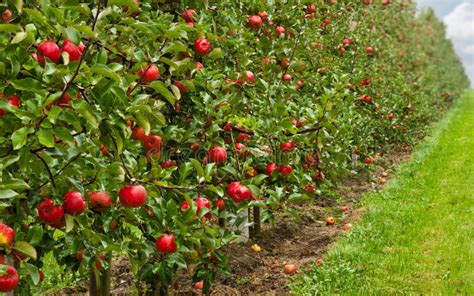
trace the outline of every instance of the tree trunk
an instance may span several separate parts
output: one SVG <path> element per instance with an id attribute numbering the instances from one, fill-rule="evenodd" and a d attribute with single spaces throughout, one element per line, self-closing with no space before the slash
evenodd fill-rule
<path id="1" fill-rule="evenodd" d="M 254 221 L 253 228 L 253 237 L 254 237 L 260 234 L 261 229 L 261 225 L 260 208 L 258 207 L 253 207 L 253 223 Z"/>
<path id="2" fill-rule="evenodd" d="M 94 269 L 91 269 L 89 276 L 89 295 L 92 296 L 97 296 L 102 295 L 100 287 L 100 281 L 101 280 L 97 279 Z"/>
<path id="3" fill-rule="evenodd" d="M 104 272 L 101 276 L 100 282 L 101 288 L 101 292 L 103 296 L 108 296 L 110 295 L 111 285 L 112 263 L 112 252 L 111 252 L 106 255 L 106 260 L 108 264 L 108 269 L 104 271 Z"/>

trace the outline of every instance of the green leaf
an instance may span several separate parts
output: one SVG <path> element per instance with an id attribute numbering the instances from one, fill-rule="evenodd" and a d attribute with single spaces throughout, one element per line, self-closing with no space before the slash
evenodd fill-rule
<path id="1" fill-rule="evenodd" d="M 29 78 L 24 78 L 26 79 L 12 80 L 10 82 L 16 90 L 29 91 L 33 92 L 41 94 L 45 92 L 45 88 L 42 86 L 41 82 L 35 79 Z"/>
<path id="2" fill-rule="evenodd" d="M 11 137 L 13 146 L 14 149 L 17 150 L 21 148 L 25 145 L 27 141 L 28 135 L 34 131 L 33 128 L 29 127 L 24 127 L 17 130 L 13 133 Z"/>
<path id="3" fill-rule="evenodd" d="M 38 259 L 37 258 L 37 254 L 36 250 L 33 246 L 28 243 L 24 241 L 16 241 L 12 249 L 21 254 L 31 258 L 34 260 Z"/>
<path id="4" fill-rule="evenodd" d="M 5 180 L 0 183 L 0 190 L 10 189 L 15 190 L 25 190 L 30 188 L 30 187 L 24 180 L 20 179 L 11 179 L 9 180 Z"/>
<path id="5" fill-rule="evenodd" d="M 32 227 L 31 227 L 28 232 L 27 239 L 31 245 L 35 246 L 36 245 L 40 244 L 42 240 L 44 232 L 43 227 L 40 225 L 36 225 Z"/>
<path id="6" fill-rule="evenodd" d="M 70 130 L 64 127 L 54 127 L 54 134 L 61 140 L 65 142 L 72 142 L 74 138 L 73 137 L 71 134 Z"/>
<path id="7" fill-rule="evenodd" d="M 175 106 L 176 100 L 172 93 L 169 91 L 164 83 L 160 81 L 154 81 L 150 84 L 150 88 L 151 87 L 164 97 L 172 106 Z"/>
<path id="8" fill-rule="evenodd" d="M 174 85 L 171 85 L 171 89 L 175 97 L 178 101 L 181 99 L 181 93 L 178 87 Z"/>
<path id="9" fill-rule="evenodd" d="M 4 169 L 18 161 L 20 158 L 20 156 L 18 155 L 10 155 L 5 157 L 4 157 L 0 159 L 0 171 Z"/>
<path id="10" fill-rule="evenodd" d="M 80 41 L 80 37 L 79 33 L 76 29 L 72 27 L 67 27 L 65 31 L 67 38 L 69 38 L 71 42 L 72 42 L 76 45 L 78 45 Z"/>
<path id="11" fill-rule="evenodd" d="M 96 64 L 91 67 L 91 71 L 94 73 L 102 75 L 112 79 L 119 83 L 120 83 L 120 76 L 113 71 L 108 67 L 106 65 L 100 64 Z"/>
<path id="12" fill-rule="evenodd" d="M 151 127 L 150 123 L 147 116 L 145 114 L 137 113 L 136 115 L 135 113 L 135 118 L 139 126 L 143 128 L 144 129 L 146 134 L 150 133 Z"/>
<path id="13" fill-rule="evenodd" d="M 178 207 L 173 199 L 169 199 L 167 203 L 167 216 L 169 217 L 173 217 L 177 215 L 178 213 L 177 209 Z"/>
<path id="14" fill-rule="evenodd" d="M 53 133 L 51 129 L 41 129 L 38 133 L 38 137 L 40 144 L 41 144 L 49 148 L 55 147 L 54 146 L 55 144 L 54 137 Z"/>
<path id="15" fill-rule="evenodd" d="M 18 195 L 18 193 L 12 190 L 8 189 L 9 190 L 0 190 L 0 199 L 10 199 Z"/>
<path id="16" fill-rule="evenodd" d="M 86 101 L 82 100 L 78 101 L 75 101 L 73 104 L 74 109 L 76 109 L 80 114 L 82 116 L 86 119 L 88 123 L 92 125 L 95 129 L 97 129 L 99 125 L 99 120 L 94 112 L 90 106 Z"/>
<path id="17" fill-rule="evenodd" d="M 13 39 L 12 38 L 11 44 L 17 44 L 23 41 L 28 35 L 28 33 L 26 32 L 18 32 Z"/>
<path id="18" fill-rule="evenodd" d="M 0 24 L 0 32 L 6 32 L 13 33 L 17 32 L 21 30 L 21 27 L 19 25 L 11 24 Z"/>
<path id="19" fill-rule="evenodd" d="M 200 162 L 196 159 L 190 159 L 192 164 L 196 170 L 198 175 L 199 176 L 203 178 L 205 178 L 205 174 Z"/>
<path id="20" fill-rule="evenodd" d="M 179 184 L 182 184 L 187 177 L 191 172 L 192 168 L 192 164 L 188 162 L 187 162 L 180 166 L 179 171 L 179 176 L 180 174 L 179 180 Z"/>
<path id="21" fill-rule="evenodd" d="M 6 270 L 7 272 L 7 265 L 2 264 L 1 266 L 0 264 L 0 276 L 6 275 L 7 274 Z"/>
<path id="22" fill-rule="evenodd" d="M 21 14 L 23 9 L 23 0 L 14 0 L 13 3 L 17 10 L 19 14 Z"/>
<path id="23" fill-rule="evenodd" d="M 73 215 L 65 214 L 66 233 L 67 233 L 73 230 L 75 224 Z"/>
<path id="24" fill-rule="evenodd" d="M 40 281 L 40 274 L 39 270 L 36 266 L 29 263 L 25 263 L 25 265 L 32 280 L 34 285 L 38 285 Z"/>

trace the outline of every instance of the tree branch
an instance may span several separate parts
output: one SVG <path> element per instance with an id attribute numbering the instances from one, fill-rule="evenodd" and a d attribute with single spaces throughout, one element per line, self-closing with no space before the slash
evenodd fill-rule
<path id="1" fill-rule="evenodd" d="M 47 163 L 44 159 L 43 157 L 42 157 L 38 154 L 32 150 L 29 151 L 35 155 L 35 156 L 39 158 L 45 167 L 49 176 L 49 178 L 54 188 L 56 188 L 56 183 L 55 185 L 54 177 Z M 41 185 L 40 188 L 44 186 L 45 185 Z M 47 182 L 43 183 L 45 184 L 49 183 Z"/>

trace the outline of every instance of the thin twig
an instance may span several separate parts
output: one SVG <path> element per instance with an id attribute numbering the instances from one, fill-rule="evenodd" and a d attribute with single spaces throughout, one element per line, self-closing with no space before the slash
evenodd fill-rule
<path id="1" fill-rule="evenodd" d="M 63 97 L 66 93 L 67 91 L 74 82 L 78 75 L 82 64 L 88 51 L 93 43 L 94 42 L 90 40 L 87 45 L 82 54 L 77 67 L 72 77 L 66 84 L 60 97 Z M 92 24 L 92 31 L 95 31 L 96 26 L 98 18 L 100 13 L 101 7 L 101 0 L 99 0 L 99 3 L 97 7 L 97 11 Z"/>
<path id="2" fill-rule="evenodd" d="M 35 155 L 35 156 L 39 158 L 45 167 L 49 176 L 49 178 L 54 188 L 56 188 L 56 186 L 53 175 L 50 168 L 49 167 L 47 163 L 44 159 L 44 158 L 40 156 L 40 155 L 35 152 L 31 150 L 29 151 Z M 47 181 L 46 184 L 48 183 Z M 43 185 L 40 187 L 41 188 Z"/>

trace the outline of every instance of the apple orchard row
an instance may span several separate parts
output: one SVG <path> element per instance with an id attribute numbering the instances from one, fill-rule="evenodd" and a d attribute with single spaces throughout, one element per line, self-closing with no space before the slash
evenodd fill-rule
<path id="1" fill-rule="evenodd" d="M 0 95 L 0 177 L 3 183 L 0 195 L 8 203 L 0 208 L 0 292 L 23 291 L 27 293 L 44 278 L 42 257 L 52 253 L 60 265 L 97 280 L 98 285 L 91 285 L 90 292 L 102 295 L 110 294 L 110 263 L 114 254 L 128 255 L 136 281 L 146 282 L 146 292 L 159 291 L 163 294 L 179 279 L 178 270 L 186 270 L 196 288 L 208 291 L 217 274 L 228 271 L 226 247 L 238 236 L 244 211 L 251 210 L 252 229 L 256 233 L 261 221 L 273 222 L 275 213 L 286 211 L 297 215 L 291 205 L 316 198 L 351 170 L 365 170 L 350 166 L 352 157 L 370 166 L 376 159 L 377 152 L 389 143 L 408 145 L 466 83 L 462 68 L 453 62 L 455 56 L 433 20 L 419 20 L 410 11 L 415 7 L 408 1 L 306 1 L 270 2 L 222 0 L 208 7 L 205 1 L 183 1 L 179 3 L 133 0 L 90 3 L 66 6 L 25 4 L 22 9 L 12 5 L 2 11 L 0 26 Z M 436 69 L 422 62 L 430 58 L 450 60 Z M 446 94 L 435 94 L 433 85 L 445 81 Z M 295 265 L 287 265 L 283 270 L 289 274 L 296 272 Z M 438 45 L 427 53 L 424 49 L 440 39 Z M 333 226 L 337 219 L 330 217 L 326 223 Z M 453 81 L 447 83 L 446 73 L 451 73 Z M 427 78 L 418 84 L 418 76 Z"/>

